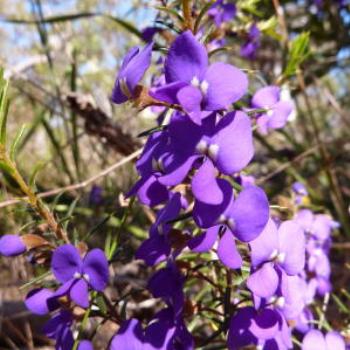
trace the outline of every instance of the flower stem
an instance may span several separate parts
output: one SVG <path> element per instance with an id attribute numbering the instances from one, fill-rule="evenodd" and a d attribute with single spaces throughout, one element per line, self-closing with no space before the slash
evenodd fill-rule
<path id="1" fill-rule="evenodd" d="M 54 216 L 45 205 L 43 202 L 33 191 L 27 184 L 18 170 L 15 163 L 8 155 L 4 146 L 0 144 L 0 159 L 9 169 L 13 178 L 17 183 L 22 191 L 27 197 L 27 201 L 31 206 L 47 223 L 53 232 L 56 234 L 57 238 L 63 240 L 67 243 L 69 243 L 69 239 L 67 233 L 63 229 L 61 225 L 57 222 Z"/>
<path id="2" fill-rule="evenodd" d="M 190 0 L 184 0 L 182 1 L 183 9 L 183 13 L 185 21 L 184 26 L 185 24 L 185 29 L 188 29 L 192 31 L 193 33 L 194 29 L 194 24 L 192 14 L 192 1 Z"/>

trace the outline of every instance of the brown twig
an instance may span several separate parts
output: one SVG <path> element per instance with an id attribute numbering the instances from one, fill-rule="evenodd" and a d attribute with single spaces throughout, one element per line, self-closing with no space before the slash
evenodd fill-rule
<path id="1" fill-rule="evenodd" d="M 40 193 L 36 195 L 38 198 L 42 198 L 49 197 L 56 195 L 63 192 L 69 192 L 77 190 L 85 187 L 94 182 L 127 163 L 134 159 L 141 154 L 142 149 L 138 149 L 138 150 L 109 167 L 104 170 L 98 174 L 93 176 L 88 179 L 76 184 L 66 186 Z M 28 201 L 29 197 L 23 197 L 21 198 L 15 198 L 4 201 L 0 203 L 0 208 L 17 204 L 23 201 Z"/>
<path id="2" fill-rule="evenodd" d="M 185 24 L 185 29 L 188 29 L 192 31 L 193 33 L 194 28 L 194 24 L 192 14 L 192 1 L 190 0 L 183 0 L 182 3 L 183 9 L 183 13 L 185 21 L 184 26 Z"/>

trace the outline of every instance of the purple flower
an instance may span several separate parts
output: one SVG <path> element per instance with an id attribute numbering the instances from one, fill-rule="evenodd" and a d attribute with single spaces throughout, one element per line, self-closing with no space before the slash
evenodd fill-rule
<path id="1" fill-rule="evenodd" d="M 279 350 L 292 349 L 290 332 L 286 322 L 277 311 L 267 308 L 257 311 L 251 307 L 246 307 L 238 309 L 237 313 L 233 316 L 230 322 L 228 337 L 228 350 L 239 350 L 250 345 L 259 345 L 259 349 L 266 350 L 274 349 Z"/>
<path id="2" fill-rule="evenodd" d="M 113 338 L 111 343 L 110 350 L 118 350 L 122 349 L 137 350 L 143 350 L 150 349 L 145 343 L 145 337 L 144 332 L 141 325 L 138 320 L 134 319 L 130 319 L 130 320 L 123 322 L 117 333 Z"/>
<path id="3" fill-rule="evenodd" d="M 32 290 L 28 293 L 25 300 L 25 304 L 28 310 L 35 314 L 40 315 L 44 315 L 59 308 L 59 304 L 54 296 L 56 295 L 52 290 L 44 288 L 41 288 Z"/>
<path id="4" fill-rule="evenodd" d="M 147 43 L 151 43 L 153 40 L 154 35 L 161 31 L 161 28 L 155 27 L 146 27 L 146 28 L 142 30 L 142 39 Z"/>
<path id="5" fill-rule="evenodd" d="M 284 101 L 281 97 L 281 89 L 276 86 L 269 86 L 262 88 L 255 93 L 252 99 L 252 107 L 258 109 L 266 109 L 268 112 L 261 113 L 257 118 L 257 122 L 259 129 L 261 133 L 266 134 L 273 129 L 279 129 L 283 127 L 286 123 L 288 119 L 294 108 L 294 105 L 291 100 Z"/>
<path id="6" fill-rule="evenodd" d="M 304 199 L 308 194 L 308 192 L 306 188 L 303 184 L 299 182 L 295 182 L 292 186 L 292 190 L 295 195 L 295 199 L 294 201 L 296 205 L 300 205 L 302 204 Z"/>
<path id="7" fill-rule="evenodd" d="M 345 350 L 346 346 L 344 340 L 341 335 L 337 332 L 333 331 L 329 332 L 324 336 L 319 330 L 312 329 L 304 336 L 302 344 L 302 350 Z"/>
<path id="8" fill-rule="evenodd" d="M 102 187 L 95 185 L 93 185 L 90 192 L 89 197 L 89 204 L 97 206 L 102 204 L 103 202 L 103 191 Z"/>
<path id="9" fill-rule="evenodd" d="M 87 340 L 81 340 L 78 345 L 77 350 L 93 350 L 93 346 L 91 342 Z"/>
<path id="10" fill-rule="evenodd" d="M 234 112 L 226 114 L 216 125 L 216 115 L 212 114 L 203 121 L 202 125 L 197 125 L 186 116 L 180 113 L 174 113 L 168 126 L 167 130 L 151 135 L 137 164 L 137 168 L 141 178 L 130 191 L 129 195 L 136 193 L 143 204 L 154 206 L 168 200 L 169 192 L 166 186 L 174 186 L 182 182 L 196 162 L 202 163 L 193 179 L 192 184 L 193 193 L 196 198 L 206 203 L 215 204 L 219 203 L 223 197 L 221 190 L 217 184 L 214 165 L 223 174 L 230 175 L 243 169 L 250 161 L 253 156 L 254 152 L 251 124 L 249 119 L 244 112 Z"/>
<path id="11" fill-rule="evenodd" d="M 142 49 L 141 51 L 139 47 L 135 47 L 130 50 L 125 57 L 123 61 L 118 75 L 116 80 L 112 94 L 112 101 L 117 104 L 121 104 L 134 97 L 135 88 L 141 80 L 149 66 L 150 66 L 153 43 L 150 43 Z"/>
<path id="12" fill-rule="evenodd" d="M 0 239 L 0 255 L 7 256 L 5 257 L 10 257 L 17 256 L 22 254 L 26 251 L 26 247 L 23 241 L 19 235 L 5 234 L 7 235 L 3 235 Z"/>
<path id="13" fill-rule="evenodd" d="M 259 49 L 260 45 L 260 39 L 261 33 L 256 24 L 253 24 L 250 28 L 248 35 L 248 37 L 246 41 L 241 47 L 240 53 L 242 57 L 252 60 L 256 59 L 256 51 Z"/>
<path id="14" fill-rule="evenodd" d="M 263 298 L 268 298 L 274 295 L 279 287 L 281 278 L 279 274 L 284 273 L 290 276 L 296 275 L 303 270 L 305 263 L 305 238 L 304 233 L 296 221 L 287 221 L 282 223 L 277 231 L 275 223 L 270 219 L 263 232 L 254 241 L 250 242 L 252 262 L 252 266 L 257 268 L 248 279 L 247 284 L 248 288 L 256 295 Z"/>
<path id="15" fill-rule="evenodd" d="M 44 333 L 50 338 L 56 340 L 55 349 L 58 350 L 72 350 L 74 342 L 73 335 L 71 330 L 71 326 L 73 322 L 73 318 L 71 313 L 67 311 L 63 310 L 55 315 L 45 324 L 44 329 Z"/>
<path id="16" fill-rule="evenodd" d="M 200 111 L 212 111 L 223 110 L 227 108 L 242 97 L 247 92 L 248 80 L 245 74 L 234 66 L 219 62 L 209 66 L 208 61 L 208 55 L 205 46 L 198 42 L 190 31 L 186 31 L 175 39 L 169 51 L 165 64 L 165 71 L 166 85 L 154 91 L 152 95 L 159 100 L 171 103 L 177 103 L 181 105 L 195 123 L 200 124 L 202 119 L 209 114 Z"/>
<path id="17" fill-rule="evenodd" d="M 145 331 L 145 335 L 146 343 L 150 345 L 150 349 L 165 350 L 194 350 L 194 342 L 192 336 L 187 329 L 181 317 L 178 316 L 170 306 L 169 308 L 164 309 L 157 313 Z"/>
<path id="18" fill-rule="evenodd" d="M 89 296 L 88 291 L 89 287 L 97 291 L 103 291 L 107 285 L 109 276 L 108 267 L 108 262 L 103 251 L 99 249 L 94 249 L 88 252 L 82 260 L 77 249 L 77 248 L 70 244 L 66 244 L 59 247 L 55 250 L 52 257 L 51 266 L 52 271 L 57 280 L 63 284 L 55 293 L 56 298 L 65 295 L 69 295 L 70 299 L 83 308 L 89 307 Z"/>
<path id="19" fill-rule="evenodd" d="M 235 4 L 233 3 L 227 2 L 223 0 L 217 0 L 211 7 L 208 12 L 208 15 L 212 18 L 214 22 L 217 27 L 220 27 L 222 23 L 228 22 L 233 19 L 236 15 L 237 10 Z"/>
<path id="20" fill-rule="evenodd" d="M 228 267 L 235 269 L 240 268 L 242 264 L 242 259 L 236 247 L 234 237 L 244 242 L 253 241 L 263 230 L 269 218 L 269 206 L 267 198 L 263 190 L 255 186 L 246 186 L 234 201 L 232 198 L 233 195 L 231 185 L 224 180 L 218 180 L 221 186 L 224 194 L 223 204 L 216 206 L 209 205 L 196 201 L 194 208 L 194 219 L 200 227 L 208 228 L 208 230 L 192 239 L 189 244 L 190 248 L 197 252 L 204 252 L 210 250 L 219 236 L 218 255 L 221 261 Z"/>
<path id="21" fill-rule="evenodd" d="M 150 230 L 150 237 L 141 244 L 136 254 L 136 258 L 145 260 L 146 264 L 151 266 L 165 260 L 169 255 L 171 251 L 171 243 L 168 234 L 173 226 L 168 222 L 174 219 L 179 215 L 181 208 L 181 195 L 178 193 L 174 193 L 171 197 L 165 207 L 158 212 L 157 218 Z"/>
<path id="22" fill-rule="evenodd" d="M 173 263 L 169 263 L 165 268 L 159 270 L 155 273 L 153 275 L 149 281 L 148 288 L 156 298 L 161 298 L 173 309 L 176 316 L 181 315 L 184 303 L 184 297 L 183 288 L 185 279 L 184 277 Z"/>
<path id="23" fill-rule="evenodd" d="M 193 350 L 194 348 L 192 337 L 186 328 L 182 320 L 174 318 L 174 314 L 170 308 L 159 311 L 144 331 L 139 321 L 135 319 L 131 319 L 123 323 L 117 333 L 112 340 L 110 350 L 117 350 L 121 349 L 130 350 Z"/>

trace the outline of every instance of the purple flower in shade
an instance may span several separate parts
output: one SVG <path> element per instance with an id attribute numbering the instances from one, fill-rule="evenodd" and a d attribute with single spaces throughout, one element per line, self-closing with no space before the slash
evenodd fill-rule
<path id="1" fill-rule="evenodd" d="M 161 298 L 173 309 L 176 316 L 179 316 L 182 312 L 183 307 L 184 303 L 184 297 L 183 288 L 185 279 L 176 266 L 172 263 L 168 263 L 166 267 L 157 271 L 153 275 L 150 279 L 148 284 L 148 288 L 156 298 Z"/>
<path id="2" fill-rule="evenodd" d="M 150 347 L 145 349 L 170 350 L 194 350 L 194 342 L 192 336 L 187 329 L 182 318 L 178 316 L 170 306 L 169 308 L 164 309 L 157 313 L 145 331 L 145 337 L 146 343 Z"/>
<path id="3" fill-rule="evenodd" d="M 260 46 L 260 39 L 261 33 L 256 24 L 253 24 L 250 28 L 248 35 L 248 37 L 246 41 L 241 47 L 240 53 L 242 57 L 252 60 L 256 59 L 256 53 Z"/>
<path id="4" fill-rule="evenodd" d="M 193 212 L 194 219 L 200 227 L 208 228 L 205 232 L 195 237 L 189 242 L 189 246 L 193 251 L 200 252 L 205 252 L 212 248 L 218 237 L 220 237 L 217 253 L 221 261 L 227 266 L 234 269 L 240 268 L 242 264 L 242 259 L 236 247 L 235 238 L 239 239 L 240 241 L 247 242 L 254 240 L 263 230 L 269 218 L 269 204 L 266 195 L 263 190 L 255 186 L 248 186 L 241 191 L 236 200 L 233 200 L 232 186 L 225 180 L 218 180 L 224 194 L 223 204 L 216 206 L 209 205 L 196 201 Z"/>
<path id="5" fill-rule="evenodd" d="M 171 242 L 168 234 L 173 226 L 168 222 L 174 219 L 179 215 L 181 208 L 181 195 L 178 193 L 174 193 L 171 197 L 165 207 L 158 212 L 157 218 L 150 230 L 150 237 L 141 244 L 136 254 L 136 258 L 145 260 L 146 264 L 152 266 L 166 259 L 170 255 L 171 249 Z"/>
<path id="6" fill-rule="evenodd" d="M 142 50 L 138 47 L 132 48 L 125 56 L 120 69 L 119 73 L 117 77 L 112 94 L 112 101 L 117 104 L 121 104 L 134 97 L 135 88 L 141 80 L 149 66 L 150 66 L 153 43 L 146 45 Z"/>
<path id="7" fill-rule="evenodd" d="M 56 340 L 55 349 L 58 350 L 72 350 L 74 342 L 73 333 L 72 335 L 71 327 L 73 320 L 72 314 L 68 311 L 62 310 L 53 316 L 45 325 L 43 330 L 46 335 L 50 338 Z"/>
<path id="8" fill-rule="evenodd" d="M 89 307 L 89 295 L 88 291 L 89 287 L 96 291 L 103 291 L 107 285 L 109 276 L 108 267 L 108 262 L 103 251 L 99 249 L 94 249 L 88 252 L 82 260 L 77 249 L 77 248 L 70 244 L 66 244 L 59 247 L 55 250 L 52 257 L 51 266 L 52 271 L 57 280 L 63 284 L 55 293 L 55 297 L 60 297 L 67 294 L 76 304 L 84 308 Z"/>
<path id="9" fill-rule="evenodd" d="M 255 270 L 248 279 L 247 284 L 248 288 L 257 296 L 263 298 L 269 298 L 273 296 L 279 288 L 281 281 L 281 276 L 285 274 L 292 276 L 299 274 L 303 269 L 305 265 L 305 237 L 304 233 L 296 221 L 286 221 L 282 223 L 278 229 L 271 218 L 262 233 L 254 241 L 250 242 L 252 265 Z"/>
<path id="10" fill-rule="evenodd" d="M 155 27 L 146 27 L 146 28 L 142 30 L 142 38 L 145 42 L 150 43 L 153 41 L 153 37 L 156 36 L 154 35 L 161 31 L 161 28 Z"/>
<path id="11" fill-rule="evenodd" d="M 89 204 L 92 205 L 98 206 L 102 204 L 103 202 L 103 190 L 101 186 L 93 185 L 90 192 L 89 197 Z"/>
<path id="12" fill-rule="evenodd" d="M 167 102 L 180 104 L 194 122 L 200 124 L 202 119 L 208 115 L 212 111 L 224 110 L 239 99 L 246 93 L 248 85 L 248 80 L 245 74 L 237 68 L 231 65 L 219 62 L 209 65 L 207 51 L 204 45 L 198 42 L 190 31 L 186 31 L 177 37 L 170 48 L 169 53 L 165 62 L 165 71 L 166 85 L 153 91 L 152 95 L 159 100 Z M 207 113 L 200 112 L 205 110 Z"/>
<path id="13" fill-rule="evenodd" d="M 192 336 L 191 335 L 186 328 L 182 320 L 174 319 L 174 315 L 170 307 L 159 312 L 158 312 L 145 330 L 144 331 L 139 321 L 135 319 L 131 319 L 123 323 L 117 333 L 112 340 L 110 350 L 117 350 L 121 349 L 130 350 L 190 350 L 194 349 Z"/>
<path id="14" fill-rule="evenodd" d="M 129 192 L 128 197 L 136 194 L 141 202 L 142 203 L 149 206 L 155 206 L 168 200 L 170 195 L 167 187 L 159 182 L 158 179 L 162 174 L 163 164 L 160 160 L 167 151 L 168 149 L 167 145 L 169 139 L 166 131 L 152 133 L 148 139 L 144 147 L 142 155 L 136 163 L 136 167 L 141 177 Z"/>
<path id="15" fill-rule="evenodd" d="M 291 337 L 289 328 L 286 322 L 277 311 L 267 308 L 257 311 L 252 307 L 239 308 L 235 315 L 231 318 L 228 335 L 228 350 L 239 350 L 245 347 L 253 345 L 258 346 L 262 350 L 269 350 L 273 349 L 280 350 L 292 349 Z"/>
<path id="16" fill-rule="evenodd" d="M 5 257 L 10 257 L 17 256 L 22 254 L 26 251 L 26 247 L 23 241 L 19 235 L 16 235 L 9 234 L 1 236 L 0 241 L 0 255 L 7 256 Z"/>
<path id="17" fill-rule="evenodd" d="M 232 20 L 236 15 L 237 10 L 235 4 L 222 0 L 217 0 L 211 7 L 208 12 L 208 14 L 212 19 L 217 27 L 220 27 L 222 23 L 228 22 Z"/>
<path id="18" fill-rule="evenodd" d="M 345 342 L 343 338 L 339 333 L 334 331 L 328 332 L 325 336 L 318 330 L 312 329 L 304 336 L 302 344 L 302 350 L 345 350 L 346 348 Z"/>
<path id="19" fill-rule="evenodd" d="M 265 109 L 268 111 L 258 115 L 257 120 L 257 124 L 261 133 L 266 134 L 271 130 L 275 129 L 279 129 L 285 126 L 287 122 L 288 118 L 294 110 L 294 105 L 291 100 L 286 100 L 286 101 L 281 98 L 281 89 L 277 86 L 266 86 L 266 87 L 259 89 L 254 95 L 252 99 L 252 107 L 258 109 Z"/>

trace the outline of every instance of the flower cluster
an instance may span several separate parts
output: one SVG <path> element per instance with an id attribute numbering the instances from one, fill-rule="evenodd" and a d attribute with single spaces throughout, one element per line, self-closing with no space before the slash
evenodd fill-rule
<path id="1" fill-rule="evenodd" d="M 330 260 L 331 234 L 338 225 L 331 217 L 307 209 L 308 193 L 304 185 L 298 182 L 293 185 L 293 214 L 283 221 L 271 211 L 269 201 L 263 189 L 255 185 L 254 176 L 244 174 L 255 155 L 253 133 L 254 127 L 264 136 L 272 130 L 283 128 L 294 112 L 294 105 L 281 86 L 274 85 L 264 86 L 250 96 L 248 77 L 242 70 L 227 62 L 210 62 L 209 47 L 216 46 L 214 42 L 205 44 L 200 30 L 195 34 L 190 30 L 183 31 L 173 40 L 165 58 L 158 57 L 159 72 L 152 77 L 150 87 L 141 86 L 141 80 L 150 66 L 155 45 L 151 40 L 160 30 L 153 26 L 142 33 L 148 45 L 131 49 L 124 58 L 112 93 L 112 101 L 118 105 L 130 101 L 141 107 L 150 107 L 159 114 L 157 127 L 145 133 L 148 138 L 136 165 L 139 178 L 127 195 L 137 196 L 140 203 L 156 211 L 156 216 L 147 237 L 138 248 L 135 256 L 155 271 L 147 282 L 147 290 L 163 305 L 144 323 L 134 317 L 124 320 L 116 318 L 119 328 L 110 341 L 110 350 L 191 350 L 202 345 L 202 340 L 194 337 L 187 321 L 195 316 L 195 310 L 203 311 L 199 303 L 192 302 L 189 287 L 195 278 L 209 283 L 212 293 L 217 333 L 225 336 L 228 350 L 237 350 L 252 347 L 263 350 L 285 350 L 293 348 L 293 335 L 299 339 L 303 350 L 344 350 L 346 345 L 340 333 L 332 330 L 323 335 L 321 322 L 312 311 L 317 298 L 327 296 L 332 289 Z M 25 301 L 26 307 L 36 315 L 51 315 L 44 328 L 44 333 L 55 341 L 57 350 L 93 350 L 92 342 L 74 333 L 80 320 L 76 310 L 82 310 L 88 319 L 91 310 L 99 310 L 96 300 L 97 296 L 103 296 L 109 280 L 109 264 L 105 253 L 99 249 L 88 250 L 68 243 L 59 246 L 46 242 L 41 242 L 49 256 L 50 266 L 53 277 L 44 287 L 29 291 Z M 209 18 L 219 30 L 237 15 L 236 4 L 218 0 L 208 10 Z M 0 255 L 17 256 L 33 249 L 27 238 L 17 235 L 4 235 L 0 240 Z M 241 56 L 253 59 L 260 44 L 260 30 L 253 24 L 241 49 Z M 226 281 L 214 281 L 198 273 L 201 265 L 194 265 L 193 260 L 214 266 L 220 276 L 226 276 Z M 90 194 L 90 205 L 99 206 L 103 201 L 101 188 L 94 186 Z"/>
<path id="2" fill-rule="evenodd" d="M 154 339 L 159 340 L 159 348 L 176 349 L 194 349 L 194 341 L 186 328 L 184 320 L 186 301 L 184 290 L 187 280 L 181 261 L 182 255 L 189 251 L 201 254 L 210 251 L 217 256 L 225 268 L 232 270 L 241 270 L 246 263 L 250 264 L 250 272 L 241 288 L 246 288 L 251 294 L 251 302 L 242 302 L 240 295 L 231 305 L 233 309 L 229 322 L 227 344 L 229 349 L 240 349 L 245 346 L 255 345 L 262 349 L 292 349 L 292 323 L 297 324 L 296 329 L 302 331 L 312 330 L 309 306 L 313 299 L 310 285 L 316 285 L 320 293 L 324 293 L 329 277 L 318 262 L 326 256 L 330 231 L 320 242 L 319 235 L 323 236 L 322 229 L 318 223 L 325 215 L 314 215 L 310 210 L 302 210 L 293 218 L 283 223 L 271 217 L 267 198 L 263 190 L 239 174 L 250 162 L 254 155 L 252 131 L 252 121 L 244 111 L 235 108 L 235 103 L 247 94 L 248 80 L 244 73 L 232 65 L 220 62 L 208 63 L 207 49 L 189 30 L 178 36 L 171 45 L 164 63 L 163 75 L 156 80 L 158 84 L 148 90 L 153 101 L 174 110 L 169 116 L 166 125 L 163 118 L 157 130 L 150 133 L 143 152 L 136 165 L 140 178 L 128 195 L 137 195 L 142 204 L 152 207 L 162 206 L 151 228 L 149 238 L 144 241 L 137 252 L 137 258 L 143 259 L 148 266 L 163 265 L 150 279 L 148 288 L 155 297 L 163 299 L 167 307 L 160 311 L 144 330 L 135 318 L 126 322 L 113 340 L 116 349 L 132 343 L 135 348 L 156 348 Z M 286 101 L 281 98 L 281 89 L 277 86 L 267 86 L 256 92 L 248 109 L 257 110 L 257 125 L 262 133 L 283 127 L 294 108 L 290 99 Z M 140 68 L 144 73 L 150 64 L 149 56 L 142 56 L 146 49 L 139 53 Z M 183 217 L 193 223 L 180 230 L 175 225 Z M 308 195 L 299 183 L 294 186 L 297 197 Z M 216 13 L 219 2 L 211 11 L 216 21 L 221 22 L 222 11 Z M 120 86 L 126 77 L 119 73 L 115 87 Z M 242 251 L 250 251 L 248 261 L 242 257 Z M 117 101 L 118 88 L 115 88 L 112 100 Z M 331 230 L 334 221 L 329 220 L 325 225 Z M 122 66 L 127 70 L 127 61 Z M 310 281 L 310 272 L 315 275 Z M 157 322 L 163 318 L 162 326 Z"/>
<path id="3" fill-rule="evenodd" d="M 70 244 L 66 244 L 60 246 L 53 251 L 51 259 L 51 270 L 57 282 L 61 284 L 58 288 L 54 290 L 50 288 L 37 288 L 30 291 L 27 295 L 25 301 L 26 306 L 33 314 L 42 315 L 50 314 L 51 318 L 44 326 L 43 331 L 48 337 L 55 340 L 55 345 L 57 350 L 72 350 L 76 341 L 78 350 L 92 350 L 93 348 L 91 341 L 81 339 L 75 340 L 73 336 L 74 325 L 77 318 L 74 311 L 77 307 L 84 309 L 88 309 L 91 305 L 90 294 L 98 292 L 103 292 L 107 285 L 109 277 L 108 266 L 108 262 L 103 251 L 99 249 L 93 249 L 85 254 L 82 259 L 81 252 L 74 246 Z M 3 256 L 16 256 L 21 254 L 30 249 L 30 244 L 17 235 L 4 235 L 0 241 L 0 251 Z"/>

